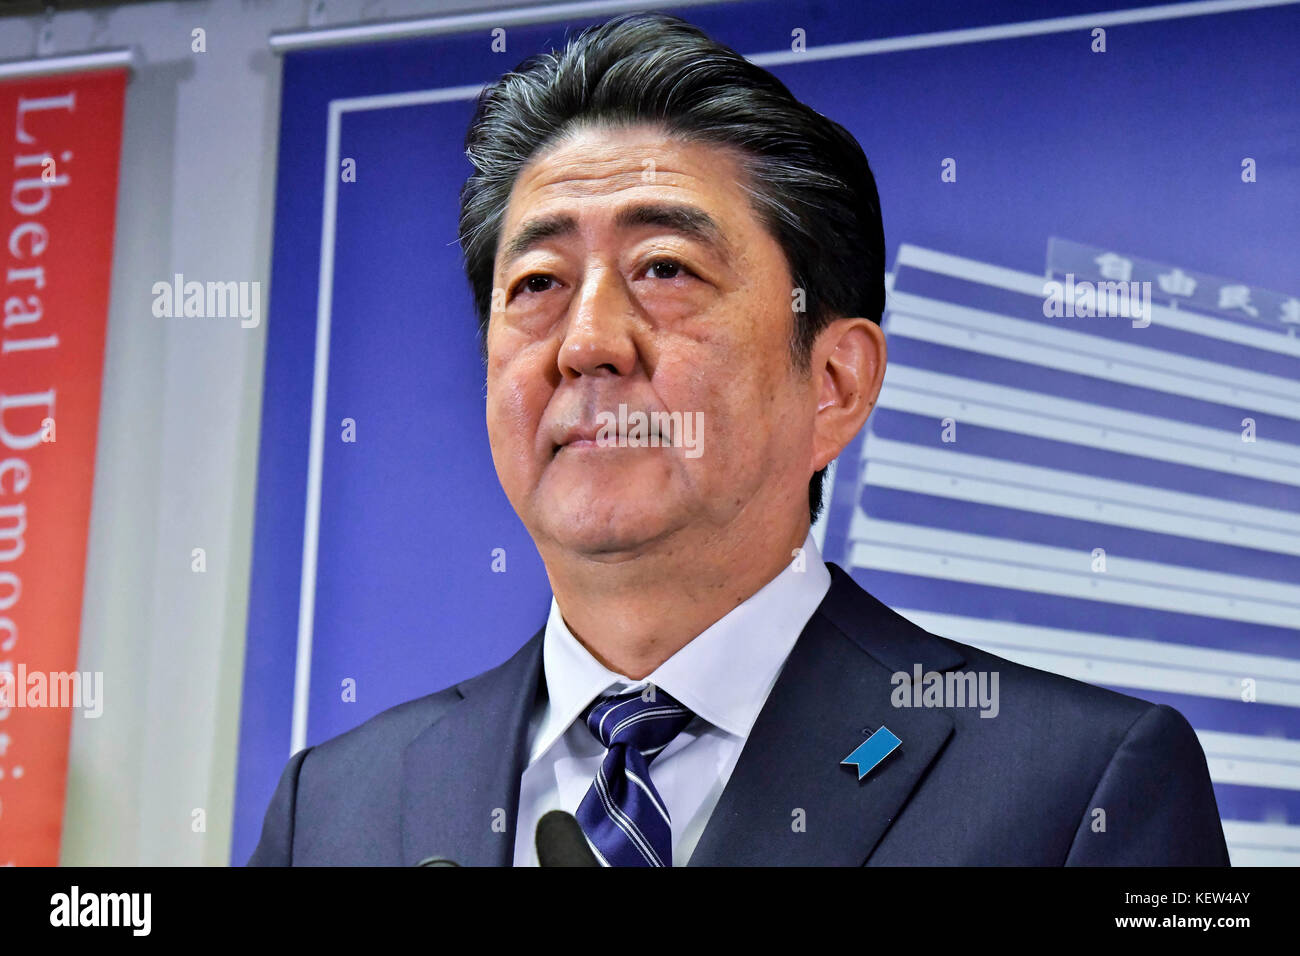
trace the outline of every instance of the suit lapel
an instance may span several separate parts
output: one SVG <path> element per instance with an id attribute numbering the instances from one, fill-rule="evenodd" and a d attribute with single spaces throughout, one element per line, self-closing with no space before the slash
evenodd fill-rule
<path id="1" fill-rule="evenodd" d="M 737 764 L 691 858 L 690 865 L 860 865 L 866 861 L 952 733 L 952 719 L 941 709 L 891 707 L 892 674 L 920 664 L 925 671 L 944 671 L 965 663 L 959 653 L 873 599 L 833 563 L 831 589 L 801 634 L 749 736 Z M 403 756 L 402 833 L 405 866 L 436 855 L 464 865 L 510 865 L 513 858 L 520 779 L 526 764 L 528 726 L 541 684 L 543 628 L 502 666 L 456 686 L 461 698 L 409 744 Z M 839 762 L 882 724 L 901 738 L 901 746 L 859 782 L 854 768 Z M 492 826 L 497 811 L 504 815 L 502 829 Z"/>
<path id="2" fill-rule="evenodd" d="M 444 857 L 464 866 L 507 866 L 512 864 L 520 781 L 526 762 L 527 732 L 541 678 L 543 628 L 505 663 L 456 687 L 462 698 L 407 746 L 403 759 L 402 830 L 404 865 L 413 865 L 430 856 Z"/>
<path id="3" fill-rule="evenodd" d="M 831 563 L 832 587 L 795 645 L 746 742 L 736 766 L 691 857 L 690 865 L 861 865 L 866 861 L 954 730 L 951 718 L 941 709 L 897 708 L 890 705 L 891 675 L 920 663 L 925 671 L 943 671 L 965 663 L 959 652 L 902 618 L 859 588 L 845 572 Z M 859 782 L 855 767 L 840 762 L 882 724 L 901 738 L 901 746 Z"/>

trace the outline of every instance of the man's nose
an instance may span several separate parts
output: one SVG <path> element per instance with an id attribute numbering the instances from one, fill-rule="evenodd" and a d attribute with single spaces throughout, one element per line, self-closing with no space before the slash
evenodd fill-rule
<path id="1" fill-rule="evenodd" d="M 561 374 L 567 378 L 604 373 L 629 375 L 636 363 L 636 348 L 633 333 L 636 317 L 635 307 L 619 271 L 607 268 L 587 270 L 577 294 L 571 304 L 571 311 L 559 351 L 558 361 Z"/>

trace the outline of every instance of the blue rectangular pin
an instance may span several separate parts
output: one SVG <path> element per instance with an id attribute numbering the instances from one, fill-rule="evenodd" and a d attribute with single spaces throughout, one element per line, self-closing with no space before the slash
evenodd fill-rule
<path id="1" fill-rule="evenodd" d="M 858 779 L 860 780 L 901 744 L 901 740 L 885 727 L 881 727 L 844 759 L 841 764 L 855 764 L 858 769 Z"/>

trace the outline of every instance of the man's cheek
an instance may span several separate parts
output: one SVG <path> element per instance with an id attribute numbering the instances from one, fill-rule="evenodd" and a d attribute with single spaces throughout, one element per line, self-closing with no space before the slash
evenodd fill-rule
<path id="1" fill-rule="evenodd" d="M 511 416 L 496 419 L 495 425 L 490 427 L 490 440 L 493 457 L 499 471 L 509 472 L 503 478 L 511 477 L 517 480 L 527 474 L 532 467 L 533 444 L 531 435 L 524 432 Z"/>
<path id="2" fill-rule="evenodd" d="M 519 394 L 502 409 L 502 426 L 506 433 L 505 440 L 523 457 L 535 451 L 540 425 L 540 417 L 543 406 L 525 394 Z"/>
<path id="3" fill-rule="evenodd" d="M 528 376 L 524 375 L 502 375 L 489 382 L 488 393 L 489 414 L 502 431 L 521 435 L 526 431 L 535 433 L 537 419 L 544 404 L 544 396 L 536 394 L 536 387 L 530 388 Z"/>

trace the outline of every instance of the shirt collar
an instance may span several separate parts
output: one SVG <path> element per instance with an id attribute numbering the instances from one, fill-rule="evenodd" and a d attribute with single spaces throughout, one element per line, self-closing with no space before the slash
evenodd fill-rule
<path id="1" fill-rule="evenodd" d="M 634 681 L 606 668 L 571 634 L 553 596 L 544 635 L 543 665 L 549 700 L 534 735 L 530 764 L 545 753 L 596 697 L 607 691 L 618 693 L 649 683 L 665 691 L 708 722 L 731 734 L 746 738 L 791 649 L 830 587 L 830 575 L 811 532 L 803 544 L 803 562 L 792 561 L 771 581 L 675 653 L 643 681 Z"/>

